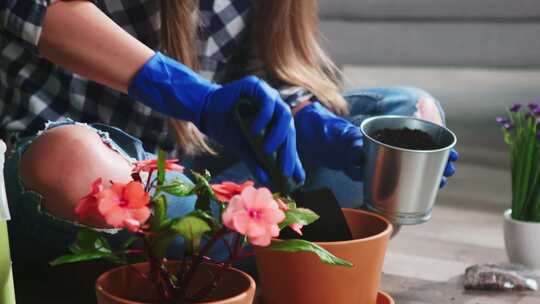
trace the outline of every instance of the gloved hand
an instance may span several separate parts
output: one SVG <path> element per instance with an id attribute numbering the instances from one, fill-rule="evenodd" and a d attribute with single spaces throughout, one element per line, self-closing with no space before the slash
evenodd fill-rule
<path id="1" fill-rule="evenodd" d="M 323 166 L 332 169 L 341 171 L 348 175 L 352 180 L 361 180 L 363 175 L 362 162 L 363 164 L 363 136 L 359 128 L 343 118 L 337 116 L 329 111 L 318 102 L 314 102 L 299 110 L 294 117 L 297 133 L 298 150 L 304 164 L 308 164 L 318 166 Z"/>
<path id="2" fill-rule="evenodd" d="M 314 102 L 301 109 L 295 116 L 295 123 L 297 131 L 298 150 L 304 163 L 319 166 L 323 166 L 332 169 L 341 171 L 348 175 L 352 180 L 361 180 L 363 176 L 363 136 L 359 128 L 343 118 L 337 116 L 326 109 L 321 104 Z M 452 176 L 455 172 L 455 168 L 453 164 L 459 157 L 457 151 L 452 148 L 440 185 L 441 188 L 446 185 L 447 181 L 446 177 Z"/>
<path id="3" fill-rule="evenodd" d="M 255 156 L 243 136 L 239 127 L 235 122 L 233 114 L 234 106 L 241 96 L 249 98 L 254 102 L 258 102 L 260 111 L 252 126 L 252 135 L 258 134 L 272 123 L 271 132 L 266 136 L 263 148 L 266 153 L 270 154 L 277 150 L 282 172 L 286 177 L 292 177 L 301 184 L 305 178 L 305 173 L 299 159 L 296 147 L 296 137 L 294 125 L 289 107 L 281 99 L 278 93 L 262 80 L 252 76 L 222 86 L 209 82 L 184 65 L 160 53 L 156 53 L 141 69 L 133 79 L 128 89 L 128 95 L 155 110 L 171 117 L 192 122 L 206 135 L 223 145 L 226 150 L 236 153 L 249 167 L 251 171 L 262 184 L 268 184 L 268 175 L 257 163 Z"/>
<path id="4" fill-rule="evenodd" d="M 454 175 L 455 171 L 455 167 L 453 163 L 459 159 L 459 153 L 454 149 L 453 148 L 450 152 L 448 161 L 444 171 L 442 179 L 441 178 L 440 188 L 443 188 L 447 183 L 447 177 L 450 177 Z"/>

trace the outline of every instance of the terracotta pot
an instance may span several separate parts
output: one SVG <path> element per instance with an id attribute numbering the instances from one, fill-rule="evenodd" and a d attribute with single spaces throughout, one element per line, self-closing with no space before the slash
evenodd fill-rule
<path id="1" fill-rule="evenodd" d="M 378 215 L 370 212 L 352 209 L 342 209 L 354 238 L 352 241 L 324 242 L 317 243 L 333 254 L 354 264 L 352 268 L 323 264 L 316 255 L 309 253 L 292 253 L 272 251 L 264 248 L 256 248 L 256 257 L 263 300 L 265 304 L 289 303 L 302 304 L 330 303 L 335 304 L 364 304 L 391 303 L 378 298 L 378 294 L 383 263 L 387 246 L 392 230 L 392 226 L 389 221 Z"/>
<path id="2" fill-rule="evenodd" d="M 393 298 L 389 295 L 383 292 L 379 291 L 377 298 L 376 304 L 395 304 L 395 302 Z"/>
<path id="3" fill-rule="evenodd" d="M 123 266 L 111 270 L 103 274 L 97 279 L 96 286 L 97 304 L 147 304 L 160 303 L 157 291 L 150 282 L 142 278 L 130 266 Z M 223 273 L 222 284 L 214 291 L 210 299 L 200 303 L 227 304 L 251 304 L 254 300 L 256 285 L 254 280 L 248 274 L 236 269 L 232 268 Z M 207 284 L 209 279 L 209 272 L 215 272 L 218 267 L 207 264 L 203 264 L 195 277 L 192 285 L 194 289 L 198 289 Z M 143 273 L 149 273 L 149 263 L 132 264 L 132 266 Z M 179 262 L 169 262 L 168 268 L 172 269 L 176 269 L 182 264 Z"/>

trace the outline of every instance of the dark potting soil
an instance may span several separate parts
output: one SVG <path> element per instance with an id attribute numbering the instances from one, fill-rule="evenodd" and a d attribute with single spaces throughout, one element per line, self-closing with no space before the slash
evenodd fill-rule
<path id="1" fill-rule="evenodd" d="M 387 128 L 376 131 L 372 136 L 376 140 L 389 145 L 401 148 L 415 150 L 431 150 L 443 148 L 441 146 L 436 144 L 436 143 L 430 135 L 423 131 L 416 129 L 402 128 L 404 129 L 392 129 Z"/>

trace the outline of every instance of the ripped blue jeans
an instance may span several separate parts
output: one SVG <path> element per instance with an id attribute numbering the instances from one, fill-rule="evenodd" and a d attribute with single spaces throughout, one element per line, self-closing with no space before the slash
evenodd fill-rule
<path id="1" fill-rule="evenodd" d="M 38 259 L 47 262 L 64 253 L 74 238 L 79 228 L 77 224 L 55 218 L 41 208 L 41 199 L 38 194 L 24 190 L 18 176 L 18 163 L 21 155 L 35 137 L 22 140 L 16 144 L 15 151 L 8 158 L 5 166 L 6 186 L 12 217 L 9 223 L 12 257 L 17 268 L 17 261 L 32 260 Z M 381 88 L 351 91 L 343 94 L 350 106 L 350 121 L 358 125 L 367 117 L 386 114 L 412 116 L 417 115 L 418 100 L 429 96 L 426 92 L 413 88 L 398 87 L 394 88 Z M 340 172 L 324 168 L 307 168 L 306 188 L 316 188 L 322 186 L 329 187 L 334 193 L 342 206 L 357 208 L 362 206 L 362 183 L 353 181 Z M 106 144 L 130 161 L 154 158 L 152 154 L 145 152 L 140 141 L 116 128 L 100 124 L 92 124 L 87 126 L 95 129 Z M 226 180 L 239 182 L 252 178 L 246 166 L 241 163 L 237 163 L 224 170 L 214 178 L 214 183 Z M 172 198 L 183 202 L 171 203 L 168 211 L 170 216 L 177 217 L 192 211 L 196 197 Z M 113 245 L 128 237 L 125 233 L 107 230 L 108 236 Z M 180 253 L 183 244 L 180 238 L 173 246 L 171 253 Z M 214 248 L 213 256 L 219 258 L 225 255 L 223 248 Z M 67 120 L 62 122 L 52 123 L 46 127 L 50 128 L 63 124 L 75 124 L 76 122 Z M 188 179 L 184 175 L 172 172 L 166 178 L 175 178 Z M 437 102 L 441 116 L 444 122 L 444 113 Z"/>

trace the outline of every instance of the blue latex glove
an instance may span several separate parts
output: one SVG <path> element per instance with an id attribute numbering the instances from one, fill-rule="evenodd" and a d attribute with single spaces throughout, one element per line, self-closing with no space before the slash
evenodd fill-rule
<path id="1" fill-rule="evenodd" d="M 459 159 L 459 153 L 454 149 L 453 148 L 450 152 L 448 161 L 444 171 L 442 179 L 440 184 L 440 188 L 443 188 L 447 183 L 447 177 L 450 177 L 454 175 L 455 171 L 455 167 L 453 163 Z"/>
<path id="2" fill-rule="evenodd" d="M 268 184 L 268 175 L 257 163 L 254 155 L 234 119 L 233 112 L 234 106 L 241 96 L 249 98 L 254 102 L 258 102 L 260 111 L 252 126 L 253 135 L 259 134 L 272 123 L 272 127 L 265 139 L 263 148 L 266 153 L 270 154 L 277 150 L 282 173 L 287 177 L 293 177 L 299 184 L 305 180 L 305 174 L 296 149 L 296 137 L 294 125 L 289 107 L 281 99 L 277 91 L 258 78 L 251 76 L 222 86 L 209 82 L 184 65 L 160 53 L 156 53 L 141 69 L 133 79 L 128 89 L 129 96 L 145 104 L 151 108 L 168 116 L 192 122 L 206 135 L 223 145 L 225 149 L 238 155 L 249 167 L 251 171 L 262 184 Z"/>
<path id="3" fill-rule="evenodd" d="M 302 160 L 305 164 L 309 164 L 317 166 L 323 166 L 332 169 L 341 171 L 348 175 L 352 180 L 361 180 L 363 175 L 363 171 L 361 166 L 363 162 L 363 137 L 359 128 L 348 121 L 332 113 L 325 108 L 319 102 L 314 102 L 302 108 L 295 116 L 295 123 L 297 131 L 298 150 Z"/>
<path id="4" fill-rule="evenodd" d="M 337 116 L 329 111 L 320 104 L 316 102 L 302 108 L 295 116 L 295 121 L 297 132 L 298 149 L 300 153 L 302 161 L 307 164 L 327 167 L 331 169 L 342 171 L 352 179 L 357 181 L 362 180 L 363 174 L 362 163 L 363 165 L 363 136 L 359 128 L 343 118 Z M 440 184 L 441 188 L 445 186 L 447 182 L 446 177 L 452 176 L 455 172 L 455 168 L 453 164 L 459 157 L 457 151 L 452 149 Z"/>

